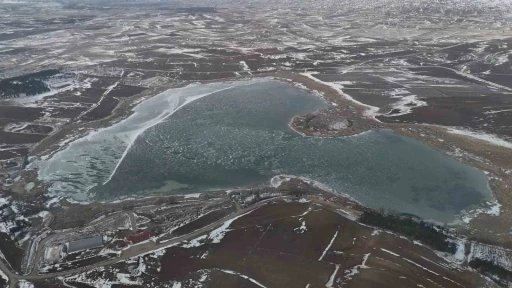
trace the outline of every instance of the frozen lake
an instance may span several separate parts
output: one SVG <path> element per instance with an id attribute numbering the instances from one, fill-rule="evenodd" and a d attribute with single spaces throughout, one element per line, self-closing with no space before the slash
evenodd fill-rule
<path id="1" fill-rule="evenodd" d="M 275 175 L 286 174 L 301 176 L 320 182 L 335 191 L 348 194 L 369 207 L 390 209 L 444 222 L 451 222 L 461 210 L 493 199 L 484 173 L 451 158 L 418 141 L 385 131 L 374 131 L 347 138 L 306 138 L 291 130 L 288 125 L 293 116 L 328 106 L 324 101 L 304 91 L 283 83 L 266 80 L 191 86 L 167 91 L 140 104 L 131 117 L 113 126 L 93 133 L 77 141 L 41 165 L 40 178 L 53 182 L 52 191 L 58 194 L 70 195 L 81 201 L 90 197 L 98 199 L 111 199 L 134 195 L 143 195 L 155 193 L 182 193 L 203 190 L 235 188 L 249 184 L 265 182 Z"/>

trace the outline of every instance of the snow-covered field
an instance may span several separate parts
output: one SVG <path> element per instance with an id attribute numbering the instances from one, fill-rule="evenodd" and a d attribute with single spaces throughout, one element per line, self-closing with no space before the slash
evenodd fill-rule
<path id="1" fill-rule="evenodd" d="M 508 270 L 508 271 L 512 271 L 512 250 L 503 248 L 502 247 L 484 244 L 478 243 L 471 243 L 471 247 L 467 259 L 468 262 L 475 259 L 487 260 Z"/>

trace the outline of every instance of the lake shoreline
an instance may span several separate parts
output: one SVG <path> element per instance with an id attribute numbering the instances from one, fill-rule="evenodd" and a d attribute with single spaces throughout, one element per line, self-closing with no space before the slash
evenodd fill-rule
<path id="1" fill-rule="evenodd" d="M 383 123 L 374 118 L 364 115 L 365 107 L 345 98 L 332 88 L 299 74 L 293 73 L 279 72 L 276 78 L 288 83 L 299 83 L 298 88 L 302 87 L 325 100 L 336 104 L 339 109 L 327 111 L 324 117 L 354 115 L 362 120 L 362 125 L 349 129 L 335 132 L 322 130 L 308 131 L 294 121 L 290 124 L 291 128 L 304 135 L 315 137 L 328 135 L 334 137 L 355 135 L 372 130 L 388 129 L 398 134 L 418 140 L 447 155 L 482 171 L 487 174 L 490 187 L 497 201 L 494 206 L 500 205 L 498 215 L 484 213 L 480 211 L 473 211 L 477 215 L 471 215 L 469 223 L 461 222 L 459 227 L 460 233 L 468 235 L 477 240 L 486 242 L 490 244 L 512 246 L 512 235 L 509 230 L 512 224 L 512 164 L 511 149 L 497 145 L 469 136 L 460 135 L 449 132 L 449 127 L 425 124 Z M 489 238 L 489 234 L 500 234 Z M 304 115 L 299 115 L 294 119 L 299 119 Z"/>
<path id="2" fill-rule="evenodd" d="M 481 229 L 483 223 L 496 222 L 493 220 L 507 218 L 502 215 L 508 215 L 512 204 L 506 195 L 512 192 L 506 188 L 506 183 L 512 183 L 512 176 L 505 173 L 499 169 L 507 164 L 496 158 L 507 153 L 507 149 L 499 147 L 480 141 L 458 135 L 448 133 L 446 128 L 436 126 L 416 124 L 391 124 L 381 123 L 364 115 L 364 108 L 349 100 L 342 97 L 331 88 L 300 74 L 280 72 L 278 73 L 263 73 L 250 78 L 238 79 L 227 79 L 228 82 L 245 81 L 254 78 L 267 78 L 282 81 L 295 86 L 302 85 L 309 91 L 317 91 L 316 95 L 321 96 L 327 101 L 335 104 L 339 107 L 348 107 L 362 119 L 362 125 L 332 135 L 332 131 L 328 133 L 324 131 L 307 131 L 295 125 L 294 121 L 303 115 L 298 115 L 291 120 L 290 127 L 303 135 L 317 137 L 329 136 L 334 137 L 355 135 L 372 130 L 389 129 L 398 134 L 419 140 L 440 151 L 481 170 L 491 173 L 497 177 L 489 177 L 492 190 L 499 203 L 503 205 L 500 215 L 496 217 L 481 213 L 468 225 L 462 225 L 461 232 L 473 231 L 475 226 L 477 231 Z M 78 139 L 97 129 L 110 126 L 131 115 L 133 107 L 141 101 L 151 98 L 159 93 L 150 94 L 138 97 L 133 97 L 119 105 L 115 114 L 106 119 L 95 121 L 95 123 L 73 124 L 73 131 L 81 131 L 73 139 Z M 451 154 L 455 144 L 462 149 L 479 157 L 484 156 L 488 157 L 487 151 L 493 151 L 497 157 L 492 157 L 489 165 L 475 160 L 464 153 L 458 156 Z M 43 149 L 36 149 L 32 155 L 40 156 L 45 154 L 39 154 Z M 67 146 L 68 142 L 58 149 L 51 152 L 51 154 Z M 506 222 L 499 220 L 498 226 L 502 227 Z M 226 81 L 205 81 L 204 83 L 226 82 Z M 429 137 L 424 137 L 425 133 L 438 136 Z M 183 87 L 189 84 L 182 83 L 176 87 Z M 479 237 L 488 238 L 483 234 L 479 233 Z M 170 88 L 169 87 L 159 89 L 160 92 Z M 436 142 L 434 138 L 445 140 Z M 497 242 L 501 243 L 507 240 L 503 239 Z M 503 179 L 498 182 L 495 178 Z M 501 156 L 501 160 L 506 159 Z M 80 130 L 76 128 L 85 128 Z"/>

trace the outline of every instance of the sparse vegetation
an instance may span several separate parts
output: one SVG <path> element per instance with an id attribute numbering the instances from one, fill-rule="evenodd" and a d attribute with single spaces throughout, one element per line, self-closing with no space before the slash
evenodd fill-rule
<path id="1" fill-rule="evenodd" d="M 0 98 L 11 98 L 18 97 L 21 95 L 25 95 L 29 96 L 44 93 L 50 91 L 50 89 L 44 81 L 60 73 L 60 71 L 56 69 L 49 70 L 45 70 L 38 72 L 11 78 L 0 80 Z"/>
<path id="2" fill-rule="evenodd" d="M 443 227 L 434 225 L 426 222 L 412 219 L 406 216 L 400 216 L 389 214 L 379 213 L 375 211 L 368 210 L 363 213 L 360 219 L 362 223 L 390 230 L 404 235 L 428 245 L 437 250 L 454 254 L 456 251 L 456 244 L 448 241 L 448 236 L 443 231 Z"/>
<path id="3" fill-rule="evenodd" d="M 485 275 L 492 276 L 496 276 L 501 280 L 497 283 L 506 287 L 512 280 L 512 272 L 507 270 L 500 266 L 495 264 L 491 261 L 479 259 L 474 259 L 469 262 L 469 266 L 477 270 L 481 273 Z M 490 277 L 492 278 L 496 281 L 495 277 Z"/>
<path id="4" fill-rule="evenodd" d="M 8 234 L 4 233 L 0 233 L 0 243 L 1 251 L 6 260 L 12 268 L 16 271 L 20 271 L 22 259 L 23 251 L 21 248 L 17 247 L 15 242 L 11 238 Z"/>

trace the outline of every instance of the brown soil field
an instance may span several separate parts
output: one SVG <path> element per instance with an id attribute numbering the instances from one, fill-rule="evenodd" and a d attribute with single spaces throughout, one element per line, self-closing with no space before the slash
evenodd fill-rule
<path id="1" fill-rule="evenodd" d="M 200 246 L 191 248 L 175 247 L 168 248 L 161 261 L 161 269 L 158 276 L 161 281 L 185 281 L 201 270 L 211 273 L 204 287 L 255 287 L 254 280 L 266 287 L 365 287 L 429 287 L 439 284 L 445 287 L 476 287 L 485 281 L 479 274 L 463 269 L 442 259 L 425 246 L 419 245 L 397 235 L 373 229 L 346 218 L 324 206 L 312 203 L 305 203 L 277 201 L 257 209 L 233 222 L 220 243 L 206 243 Z"/>
<path id="2" fill-rule="evenodd" d="M 233 78 L 236 76 L 233 72 L 222 72 L 214 73 L 216 72 L 194 73 L 185 73 L 187 72 L 179 74 L 179 80 L 188 81 L 204 81 L 217 80 Z"/>
<path id="3" fill-rule="evenodd" d="M 97 256 L 84 259 L 78 260 L 75 261 L 62 263 L 58 268 L 52 267 L 52 268 L 45 271 L 38 271 L 38 274 L 42 275 L 45 274 L 49 274 L 57 272 L 71 270 L 75 269 L 79 267 L 84 267 L 110 259 L 115 257 L 115 253 L 110 256 Z"/>
<path id="4" fill-rule="evenodd" d="M 4 118 L 19 121 L 34 121 L 45 115 L 43 114 L 44 108 L 27 107 L 11 106 L 5 105 L 7 106 L 1 105 L 0 108 L 0 118 Z"/>
<path id="5" fill-rule="evenodd" d="M 259 286 L 246 279 L 240 277 L 236 275 L 229 274 L 219 271 L 213 271 L 211 274 L 211 279 L 209 283 L 209 287 L 229 287 L 252 288 L 259 288 Z"/>
<path id="6" fill-rule="evenodd" d="M 87 110 L 87 108 L 81 107 L 68 107 L 60 108 L 61 107 L 54 109 L 51 113 L 51 117 L 56 118 L 67 118 L 71 119 L 76 117 L 82 113 L 83 112 Z"/>
<path id="7" fill-rule="evenodd" d="M 26 133 L 45 134 L 50 134 L 53 130 L 53 128 L 49 126 L 39 125 L 27 125 L 25 128 L 18 131 L 17 132 L 22 133 Z"/>
<path id="8" fill-rule="evenodd" d="M 13 159 L 11 158 L 21 157 L 27 155 L 28 155 L 28 148 L 18 148 L 20 149 L 16 149 L 4 150 L 0 151 L 0 160 Z"/>
<path id="9" fill-rule="evenodd" d="M 508 124 L 512 122 L 512 113 L 500 113 L 493 115 L 492 120 L 488 119 L 483 122 L 481 119 L 489 118 L 486 109 L 482 107 L 499 107 L 504 110 L 512 108 L 512 102 L 507 103 L 497 97 L 483 97 L 479 98 L 472 96 L 466 97 L 448 97 L 430 98 L 426 99 L 428 106 L 415 108 L 411 113 L 394 117 L 379 116 L 378 119 L 383 122 L 394 123 L 412 123 L 433 124 L 447 126 L 454 126 L 469 127 L 491 133 L 507 137 L 512 137 L 512 128 Z M 503 95 L 497 94 L 502 97 L 509 97 L 509 95 Z"/>
<path id="10" fill-rule="evenodd" d="M 19 157 L 17 153 L 15 153 L 12 151 L 7 150 L 4 150 L 0 151 L 0 160 L 13 159 L 11 158 Z"/>
<path id="11" fill-rule="evenodd" d="M 18 144 L 37 143 L 39 142 L 47 136 L 43 134 L 31 134 L 17 133 L 2 131 L 0 131 L 0 140 L 2 144 Z"/>
<path id="12" fill-rule="evenodd" d="M 119 84 L 121 85 L 116 86 L 108 95 L 111 97 L 121 97 L 119 98 L 126 97 L 130 97 L 138 94 L 141 93 L 147 89 L 143 87 L 134 86 L 124 85 Z"/>
<path id="13" fill-rule="evenodd" d="M 81 117 L 82 120 L 91 121 L 92 121 L 109 117 L 112 113 L 112 112 L 117 106 L 119 102 L 119 100 L 115 98 L 113 98 L 109 95 L 103 99 L 99 105 Z"/>

